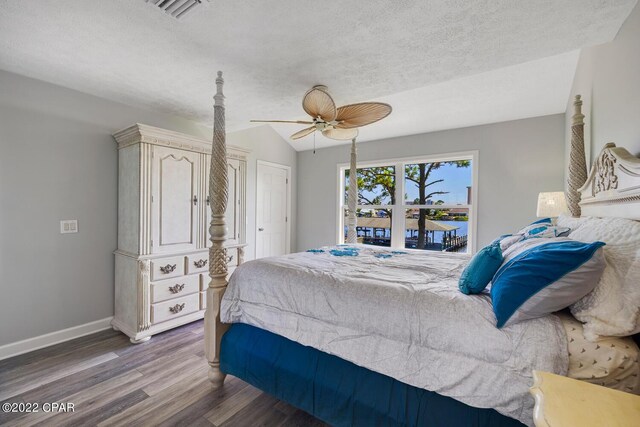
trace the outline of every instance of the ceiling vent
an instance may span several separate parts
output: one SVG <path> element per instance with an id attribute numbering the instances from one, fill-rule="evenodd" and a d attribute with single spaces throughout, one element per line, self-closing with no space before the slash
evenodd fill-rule
<path id="1" fill-rule="evenodd" d="M 180 19 L 190 13 L 195 9 L 202 5 L 205 0 L 145 0 L 146 2 L 154 5 L 166 13 L 177 19 Z"/>

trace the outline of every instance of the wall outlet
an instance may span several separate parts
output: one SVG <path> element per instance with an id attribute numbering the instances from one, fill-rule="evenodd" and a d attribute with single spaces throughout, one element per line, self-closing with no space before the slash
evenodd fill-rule
<path id="1" fill-rule="evenodd" d="M 78 231 L 78 221 L 76 220 L 61 220 L 60 223 L 60 233 L 62 234 L 73 233 L 77 233 Z"/>

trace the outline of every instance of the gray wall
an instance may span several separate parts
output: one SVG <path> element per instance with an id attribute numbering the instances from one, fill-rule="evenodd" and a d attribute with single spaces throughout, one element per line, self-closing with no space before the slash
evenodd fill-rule
<path id="1" fill-rule="evenodd" d="M 0 235 L 0 291 L 2 306 L 0 313 L 0 345 L 99 320 L 113 315 L 114 250 L 117 244 L 117 151 L 111 133 L 138 122 L 210 139 L 211 129 L 186 120 L 128 106 L 14 74 L 0 71 Z M 255 200 L 255 158 L 263 158 L 295 167 L 295 153 L 287 143 L 261 130 L 229 138 L 229 142 L 255 150 L 251 155 L 248 186 L 250 200 Z M 80 233 L 59 235 L 60 219 L 78 219 Z"/>
<path id="2" fill-rule="evenodd" d="M 555 115 L 382 140 L 360 144 L 358 150 L 358 160 L 366 161 L 449 153 L 474 150 L 479 150 L 478 217 L 478 249 L 499 235 L 514 231 L 534 220 L 538 192 L 563 189 L 564 135 L 564 114 Z M 297 249 L 302 250 L 328 244 L 334 244 L 336 236 L 337 184 L 337 164 L 349 162 L 349 145 L 318 150 L 314 156 L 312 150 L 298 153 L 298 228 Z"/>
<path id="3" fill-rule="evenodd" d="M 606 142 L 613 142 L 628 149 L 633 154 L 640 155 L 640 4 L 638 4 L 624 23 L 614 41 L 594 47 L 582 49 L 567 109 L 566 137 L 568 150 L 570 143 L 570 125 L 573 112 L 572 102 L 575 94 L 581 94 L 584 100 L 585 128 L 585 139 L 588 159 L 594 160 Z"/>
<path id="4" fill-rule="evenodd" d="M 248 246 L 246 250 L 246 260 L 254 259 L 255 255 L 256 215 L 256 176 L 257 160 L 262 160 L 291 167 L 291 215 L 290 219 L 291 225 L 290 243 L 291 253 L 296 251 L 296 223 L 297 183 L 296 152 L 282 137 L 269 126 L 265 125 L 229 134 L 227 140 L 228 144 L 241 146 L 252 150 L 248 157 L 247 186 L 247 236 Z"/>

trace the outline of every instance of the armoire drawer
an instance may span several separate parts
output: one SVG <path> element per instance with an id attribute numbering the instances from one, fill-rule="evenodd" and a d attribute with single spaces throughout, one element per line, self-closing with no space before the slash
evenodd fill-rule
<path id="1" fill-rule="evenodd" d="M 208 252 L 202 252 L 202 253 L 187 255 L 186 258 L 187 267 L 186 268 L 186 274 L 190 274 L 194 273 L 205 272 L 209 270 L 208 257 Z"/>
<path id="2" fill-rule="evenodd" d="M 206 291 L 208 287 L 211 280 L 211 279 L 209 275 L 204 273 L 200 275 L 201 277 L 201 286 L 200 290 L 204 292 L 205 291 Z M 238 267 L 234 266 L 228 266 L 227 282 L 228 282 L 232 274 L 235 270 Z"/>
<path id="3" fill-rule="evenodd" d="M 152 282 L 153 281 L 166 279 L 178 276 L 182 276 L 185 274 L 184 269 L 184 256 L 178 256 L 176 257 L 172 257 L 155 259 L 151 261 L 150 272 Z"/>
<path id="4" fill-rule="evenodd" d="M 183 276 L 170 279 L 153 282 L 150 283 L 151 301 L 153 303 L 164 301 L 168 299 L 180 297 L 200 291 L 200 276 L 196 274 L 193 275 Z"/>
<path id="5" fill-rule="evenodd" d="M 232 249 L 228 249 L 227 252 L 227 263 L 228 267 L 238 266 L 238 250 L 235 248 Z"/>
<path id="6" fill-rule="evenodd" d="M 206 303 L 206 292 L 211 278 L 207 275 L 202 274 L 200 298 L 200 309 L 202 310 L 206 309 L 207 304 Z M 227 282 L 231 275 L 236 268 L 235 266 L 231 266 L 228 270 Z"/>
<path id="7" fill-rule="evenodd" d="M 176 318 L 199 311 L 200 303 L 199 292 L 186 296 L 151 305 L 151 323 L 155 324 Z"/>
<path id="8" fill-rule="evenodd" d="M 205 310 L 207 305 L 206 302 L 206 291 L 202 292 L 200 292 L 200 308 L 201 310 Z"/>

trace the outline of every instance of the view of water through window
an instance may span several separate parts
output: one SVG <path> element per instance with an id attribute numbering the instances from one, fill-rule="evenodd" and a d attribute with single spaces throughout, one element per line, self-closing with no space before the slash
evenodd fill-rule
<path id="1" fill-rule="evenodd" d="M 472 191 L 473 164 L 470 158 L 437 162 L 406 162 L 362 168 L 357 169 L 358 197 L 356 214 L 358 222 L 357 228 L 358 242 L 366 244 L 391 247 L 396 246 L 407 248 L 438 251 L 467 252 L 470 230 L 469 223 L 473 206 Z M 349 170 L 344 170 L 343 183 L 344 203 L 342 207 L 345 217 L 348 193 Z M 394 228 L 399 226 L 399 221 L 393 221 L 394 213 L 403 217 L 403 230 L 399 229 L 394 232 Z M 398 240 L 394 246 L 392 236 L 396 232 L 404 236 L 401 246 Z M 398 202 L 400 191 L 405 192 Z M 343 224 L 346 237 L 346 219 Z M 395 188 L 401 184 L 401 189 Z"/>

